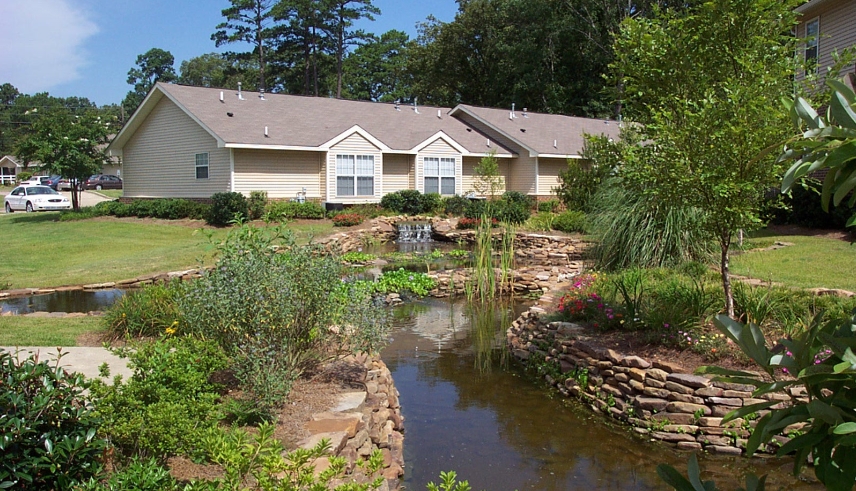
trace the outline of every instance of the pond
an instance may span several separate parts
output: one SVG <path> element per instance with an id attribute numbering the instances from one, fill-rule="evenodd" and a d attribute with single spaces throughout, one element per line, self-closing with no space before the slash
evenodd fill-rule
<path id="1" fill-rule="evenodd" d="M 59 291 L 46 294 L 12 298 L 0 301 L 0 313 L 11 312 L 18 314 L 25 314 L 35 312 L 51 312 L 84 313 L 92 311 L 101 311 L 105 310 L 115 303 L 126 291 L 119 289 L 107 289 L 105 290 L 85 290 Z"/>
<path id="2" fill-rule="evenodd" d="M 504 347 L 505 329 L 524 306 L 501 302 L 494 307 L 474 308 L 465 303 L 430 299 L 396 308 L 392 343 L 382 353 L 398 388 L 405 421 L 405 484 L 408 489 L 422 489 L 429 480 L 437 483 L 440 471 L 454 470 L 476 490 L 642 490 L 667 488 L 655 473 L 657 464 L 670 463 L 685 472 L 689 454 L 652 442 L 570 400 L 551 395 L 542 385 L 508 360 Z M 704 478 L 717 480 L 720 489 L 737 489 L 737 478 L 749 469 L 760 474 L 769 473 L 768 489 L 819 489 L 790 477 L 791 461 L 776 459 L 747 459 L 707 455 L 701 457 Z"/>

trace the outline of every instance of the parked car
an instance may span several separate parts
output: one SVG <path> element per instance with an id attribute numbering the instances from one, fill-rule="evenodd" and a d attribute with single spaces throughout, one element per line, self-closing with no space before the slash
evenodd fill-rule
<path id="1" fill-rule="evenodd" d="M 93 175 L 82 184 L 83 189 L 91 190 L 93 189 L 97 190 L 108 189 L 123 189 L 123 180 L 117 176 L 100 174 L 101 175 Z"/>
<path id="2" fill-rule="evenodd" d="M 6 213 L 11 213 L 15 211 L 24 211 L 28 212 L 41 211 L 51 211 L 71 209 L 71 203 L 69 199 L 47 186 L 34 185 L 22 186 L 15 187 L 4 199 L 4 205 Z"/>
<path id="3" fill-rule="evenodd" d="M 61 178 L 57 184 L 56 191 L 69 191 L 73 188 L 74 180 L 65 178 Z"/>
<path id="4" fill-rule="evenodd" d="M 61 179 L 61 176 L 57 175 L 52 175 L 49 179 L 42 184 L 46 185 L 55 190 L 57 190 L 57 188 L 58 184 Z"/>
<path id="5" fill-rule="evenodd" d="M 52 179 L 48 176 L 34 176 L 22 182 L 18 185 L 23 186 L 47 186 L 47 183 Z"/>

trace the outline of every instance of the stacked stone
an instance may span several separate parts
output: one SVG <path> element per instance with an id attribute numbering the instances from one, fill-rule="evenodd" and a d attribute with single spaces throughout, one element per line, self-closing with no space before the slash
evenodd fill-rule
<path id="1" fill-rule="evenodd" d="M 752 386 L 714 381 L 707 377 L 687 374 L 679 367 L 667 362 L 647 360 L 637 356 L 626 356 L 588 341 L 576 339 L 582 332 L 582 327 L 572 323 L 558 322 L 542 323 L 537 313 L 529 311 L 516 320 L 507 332 L 508 342 L 514 356 L 525 362 L 534 358 L 558 364 L 562 373 L 570 375 L 563 383 L 547 375 L 546 380 L 565 396 L 578 398 L 589 403 L 592 409 L 626 422 L 638 432 L 686 450 L 700 450 L 728 454 L 741 454 L 757 420 L 769 411 L 758 411 L 755 418 L 734 420 L 724 424 L 723 419 L 731 411 L 750 405 L 772 401 L 779 402 L 772 408 L 781 408 L 795 400 L 805 402 L 804 390 L 794 389 L 790 396 L 777 393 L 754 398 Z M 779 436 L 773 444 L 759 450 L 773 453 L 789 439 Z M 784 435 L 803 429 L 799 424 L 786 428 Z"/>
<path id="2" fill-rule="evenodd" d="M 374 451 L 379 450 L 384 458 L 381 473 L 385 480 L 381 490 L 394 490 L 399 488 L 404 465 L 403 452 L 403 419 L 399 402 L 399 394 L 394 384 L 390 371 L 380 359 L 362 356 L 355 359 L 362 369 L 358 380 L 365 385 L 365 391 L 345 394 L 340 405 L 330 411 L 314 414 L 306 426 L 311 436 L 297 444 L 302 448 L 311 448 L 325 438 L 331 441 L 330 455 L 343 457 L 347 462 L 346 477 L 333 483 L 333 487 L 346 482 L 367 483 L 377 476 L 365 476 L 357 463 L 368 459 Z M 317 473 L 329 468 L 329 457 L 321 457 L 313 463 Z"/>
<path id="3" fill-rule="evenodd" d="M 540 294 L 556 288 L 561 284 L 567 284 L 568 280 L 582 272 L 583 262 L 575 262 L 564 266 L 541 267 L 543 266 L 522 267 L 509 272 L 511 280 L 510 288 L 517 294 L 536 293 Z M 433 296 L 440 298 L 452 295 L 461 295 L 465 293 L 465 284 L 471 280 L 472 268 L 462 268 L 454 270 L 429 273 L 429 276 L 437 281 L 437 287 L 429 293 Z M 500 282 L 501 270 L 495 269 L 497 288 L 503 287 Z M 511 293 L 506 285 L 504 293 Z"/>

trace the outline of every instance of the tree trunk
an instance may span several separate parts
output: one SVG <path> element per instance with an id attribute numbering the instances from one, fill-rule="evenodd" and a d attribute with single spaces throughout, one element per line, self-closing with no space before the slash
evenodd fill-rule
<path id="1" fill-rule="evenodd" d="M 726 313 L 730 318 L 734 319 L 734 302 L 729 270 L 729 251 L 731 240 L 731 235 L 727 231 L 725 235 L 720 237 L 721 256 L 720 269 L 725 298 Z"/>
<path id="2" fill-rule="evenodd" d="M 337 47 L 337 89 L 336 98 L 341 100 L 342 82 L 343 61 L 344 43 L 344 20 L 340 10 L 338 32 Z"/>

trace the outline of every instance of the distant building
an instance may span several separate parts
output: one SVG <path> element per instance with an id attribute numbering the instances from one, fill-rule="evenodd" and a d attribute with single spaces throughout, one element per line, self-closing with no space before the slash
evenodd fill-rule
<path id="1" fill-rule="evenodd" d="M 226 90 L 158 83 L 107 149 L 110 154 L 121 158 L 125 197 L 163 197 L 206 198 L 217 192 L 232 191 L 248 194 L 255 190 L 265 190 L 272 199 L 302 196 L 312 200 L 349 204 L 378 202 L 384 194 L 406 189 L 460 196 L 473 190 L 474 169 L 482 157 L 493 154 L 499 159 L 504 188 L 537 197 L 548 197 L 557 185 L 559 172 L 567 167 L 567 159 L 580 159 L 585 134 L 619 136 L 619 122 L 529 112 L 525 109 L 497 109 L 460 105 L 453 108 L 429 107 Z"/>
<path id="2" fill-rule="evenodd" d="M 822 72 L 833 63 L 832 53 L 836 51 L 840 53 L 845 49 L 856 46 L 856 0 L 811 0 L 796 9 L 800 16 L 796 36 L 807 39 L 801 46 L 801 55 L 807 60 L 815 60 L 814 67 Z M 852 88 L 856 84 L 856 63 L 846 66 L 841 74 Z M 798 79 L 804 78 L 804 74 L 797 74 Z"/>

